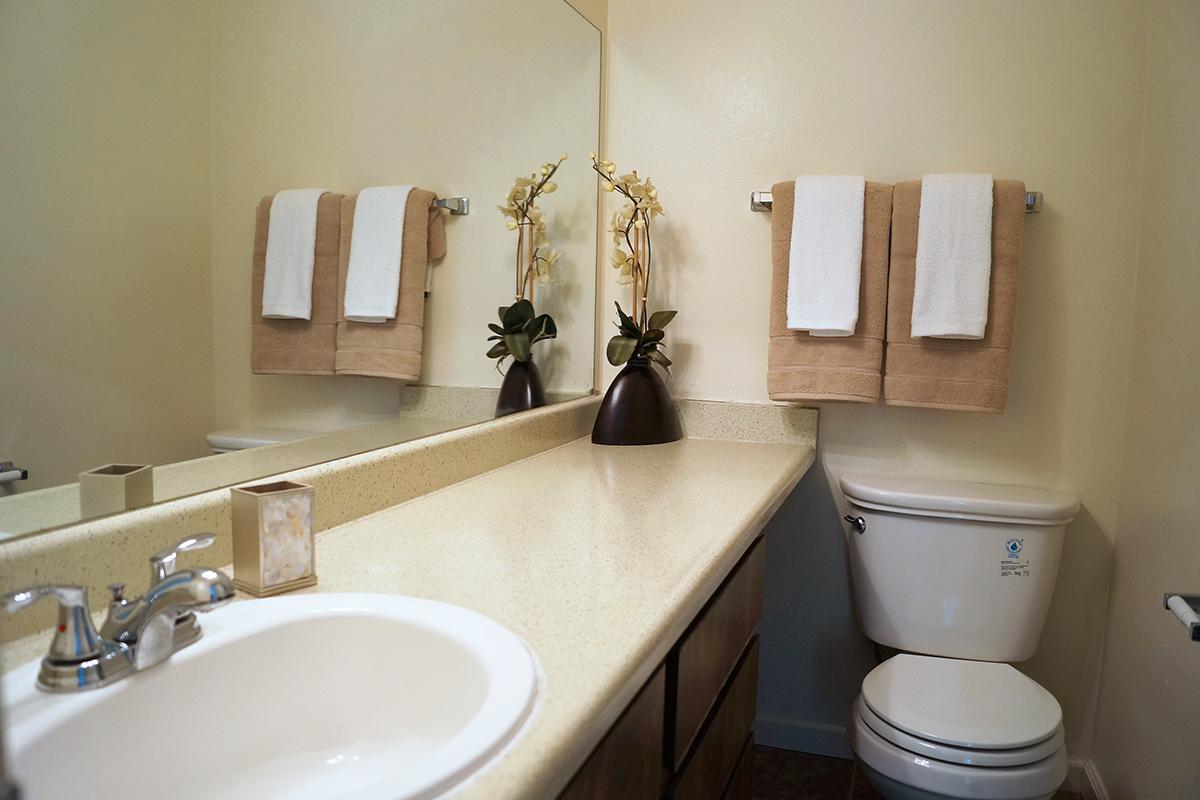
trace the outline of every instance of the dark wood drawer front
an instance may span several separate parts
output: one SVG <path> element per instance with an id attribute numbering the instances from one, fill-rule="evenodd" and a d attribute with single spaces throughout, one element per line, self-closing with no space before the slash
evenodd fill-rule
<path id="1" fill-rule="evenodd" d="M 712 800 L 720 797 L 738 766 L 755 717 L 759 642 L 755 637 L 710 722 L 707 726 L 686 765 L 673 794 L 673 800 Z"/>
<path id="2" fill-rule="evenodd" d="M 736 771 L 724 796 L 724 800 L 752 800 L 753 790 L 753 764 L 754 752 L 753 735 L 746 740 Z"/>
<path id="3" fill-rule="evenodd" d="M 678 675 L 675 696 L 676 711 L 673 742 L 672 765 L 679 767 L 750 639 L 756 632 L 761 615 L 765 548 L 761 536 L 746 554 L 682 640 L 678 652 Z"/>
<path id="4" fill-rule="evenodd" d="M 561 794 L 558 800 L 609 800 L 616 797 L 626 800 L 658 800 L 664 788 L 663 753 L 665 703 L 665 668 L 661 667 L 638 694 Z"/>

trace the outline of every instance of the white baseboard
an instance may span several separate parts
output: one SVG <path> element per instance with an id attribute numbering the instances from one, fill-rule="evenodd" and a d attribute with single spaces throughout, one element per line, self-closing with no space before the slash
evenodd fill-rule
<path id="1" fill-rule="evenodd" d="M 756 744 L 840 758 L 853 758 L 848 739 L 846 728 L 842 726 L 784 717 L 760 714 L 753 725 Z"/>
<path id="2" fill-rule="evenodd" d="M 1110 800 L 1110 796 L 1096 767 L 1094 762 L 1089 759 L 1085 761 L 1080 789 L 1083 800 Z"/>

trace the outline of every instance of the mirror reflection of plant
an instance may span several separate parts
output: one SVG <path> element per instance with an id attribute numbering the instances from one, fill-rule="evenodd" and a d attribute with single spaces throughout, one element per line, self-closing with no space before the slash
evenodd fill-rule
<path id="1" fill-rule="evenodd" d="M 555 322 L 549 314 L 536 314 L 533 304 L 535 283 L 546 284 L 553 280 L 553 270 L 560 256 L 559 251 L 549 247 L 546 218 L 536 203 L 539 196 L 557 191 L 557 185 L 552 179 L 567 155 L 563 152 L 557 162 L 548 162 L 528 177 L 518 177 L 503 204 L 496 208 L 508 219 L 507 228 L 518 232 L 515 266 L 515 303 L 499 308 L 500 325 L 488 324 L 492 334 L 487 340 L 495 342 L 487 353 L 487 357 L 497 359 L 497 370 L 509 355 L 522 362 L 530 360 L 532 345 L 538 341 L 556 338 L 557 330 Z"/>
<path id="2" fill-rule="evenodd" d="M 652 270 L 651 224 L 654 218 L 664 214 L 657 189 L 649 178 L 641 178 L 636 171 L 618 176 L 614 162 L 598 159 L 595 153 L 589 153 L 593 170 L 601 177 L 601 186 L 605 191 L 620 194 L 627 202 L 614 212 L 609 229 L 614 245 L 609 261 L 618 271 L 618 284 L 631 286 L 631 314 L 626 314 L 620 304 L 616 302 L 618 334 L 609 341 L 606 351 L 607 360 L 616 367 L 624 364 L 632 358 L 647 358 L 668 370 L 672 362 L 661 349 L 665 335 L 664 330 L 677 313 L 674 309 L 649 313 L 647 301 Z"/>
<path id="3" fill-rule="evenodd" d="M 487 340 L 495 342 L 487 353 L 487 357 L 497 359 L 497 370 L 509 355 L 518 361 L 526 362 L 532 357 L 531 349 L 533 344 L 544 339 L 556 339 L 557 331 L 555 322 L 549 314 L 536 315 L 533 304 L 528 300 L 523 298 L 509 306 L 501 306 L 498 310 L 500 325 L 489 323 L 488 327 L 493 333 Z"/>

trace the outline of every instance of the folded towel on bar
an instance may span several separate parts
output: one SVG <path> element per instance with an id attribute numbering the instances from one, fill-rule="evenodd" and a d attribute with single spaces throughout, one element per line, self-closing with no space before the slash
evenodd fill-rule
<path id="1" fill-rule="evenodd" d="M 919 229 L 924 227 L 921 181 L 896 184 L 893 204 L 891 258 L 888 299 L 887 334 L 883 395 L 885 404 L 1002 413 L 1007 400 L 1009 371 L 1017 302 L 1021 247 L 1025 213 L 1025 186 L 1021 181 L 995 180 L 993 192 L 990 247 L 991 256 L 986 330 L 980 340 L 923 337 L 913 335 L 913 316 Z"/>
<path id="2" fill-rule="evenodd" d="M 787 294 L 787 328 L 820 337 L 847 337 L 854 334 L 859 312 L 859 295 L 863 240 L 863 211 L 865 179 L 861 176 L 834 176 L 814 175 L 795 178 Z"/>
<path id="3" fill-rule="evenodd" d="M 767 388 L 771 400 L 796 402 L 837 401 L 875 403 L 880 397 L 888 276 L 889 242 L 892 206 L 892 185 L 883 183 L 864 182 L 860 246 L 861 263 L 854 336 L 832 338 L 814 336 L 802 331 L 788 330 L 787 313 L 793 218 L 794 184 L 790 181 L 773 185 L 772 238 L 772 284 L 770 306 Z"/>
<path id="4" fill-rule="evenodd" d="M 263 304 L 271 223 L 278 204 L 272 196 L 263 197 L 256 210 L 256 222 L 251 277 L 251 369 L 254 374 L 292 374 L 333 375 L 335 368 L 336 333 L 338 310 L 338 275 L 342 194 L 328 192 L 321 195 L 316 207 L 309 299 L 309 313 L 306 319 L 265 317 Z"/>
<path id="5" fill-rule="evenodd" d="M 419 378 L 422 358 L 426 276 L 429 263 L 444 256 L 446 249 L 444 218 L 441 209 L 432 206 L 436 193 L 413 187 L 407 195 L 402 224 L 403 232 L 398 256 L 399 264 L 395 286 L 385 286 L 379 291 L 390 292 L 390 296 L 373 298 L 372 312 L 385 312 L 390 308 L 391 317 L 374 323 L 350 319 L 351 306 L 348 300 L 351 263 L 360 240 L 356 229 L 361 219 L 356 210 L 361 197 L 347 196 L 342 201 L 341 255 L 339 265 L 337 351 L 335 361 L 336 374 L 375 376 L 413 382 Z M 369 317 L 384 316 L 384 313 L 371 313 Z"/>
<path id="6" fill-rule="evenodd" d="M 381 323 L 396 317 L 406 210 L 412 185 L 393 186 L 369 187 L 360 192 L 356 202 L 344 301 L 344 313 L 347 320 L 368 323 Z"/>
<path id="7" fill-rule="evenodd" d="M 991 266 L 992 262 L 991 239 L 993 180 L 989 174 L 936 174 L 923 176 L 920 200 L 920 222 L 917 246 L 911 329 L 912 337 L 937 337 L 981 340 L 986 329 Z"/>
<path id="8" fill-rule="evenodd" d="M 262 290 L 262 315 L 268 318 L 309 320 L 311 315 L 312 291 L 318 200 L 328 189 L 295 189 L 279 191 L 272 200 L 267 243 L 264 280 Z"/>

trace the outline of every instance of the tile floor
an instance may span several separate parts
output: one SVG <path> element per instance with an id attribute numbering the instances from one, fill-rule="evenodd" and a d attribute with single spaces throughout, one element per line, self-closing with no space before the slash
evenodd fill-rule
<path id="1" fill-rule="evenodd" d="M 883 800 L 869 784 L 853 761 L 755 745 L 753 800 Z M 1078 795 L 1060 791 L 1055 800 L 1079 800 Z"/>

